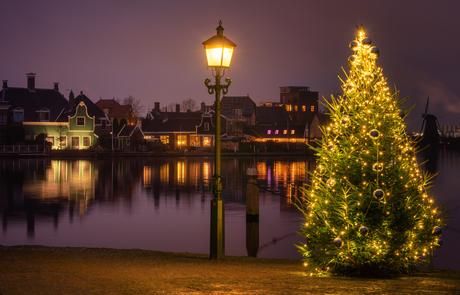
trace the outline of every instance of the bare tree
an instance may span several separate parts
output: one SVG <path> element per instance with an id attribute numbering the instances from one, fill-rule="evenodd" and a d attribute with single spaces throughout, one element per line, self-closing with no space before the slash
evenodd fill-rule
<path id="1" fill-rule="evenodd" d="M 198 107 L 195 100 L 191 98 L 188 98 L 183 100 L 181 106 L 182 111 L 187 112 L 189 109 L 192 113 L 193 112 L 199 109 L 198 108 Z"/>
<path id="2" fill-rule="evenodd" d="M 130 105 L 132 109 L 132 110 L 137 117 L 140 117 L 145 108 L 145 106 L 141 104 L 140 100 L 130 95 L 130 96 L 127 97 L 123 99 L 122 104 L 125 105 Z"/>
<path id="3" fill-rule="evenodd" d="M 167 107 L 167 111 L 171 112 L 175 112 L 176 108 L 176 105 L 179 103 L 175 102 L 170 102 L 172 103 L 169 103 Z"/>

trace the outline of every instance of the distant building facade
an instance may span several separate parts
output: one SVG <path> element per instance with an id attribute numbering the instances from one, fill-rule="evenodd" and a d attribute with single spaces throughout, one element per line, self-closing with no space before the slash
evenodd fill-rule
<path id="1" fill-rule="evenodd" d="M 302 125 L 309 124 L 313 121 L 315 115 L 318 115 L 318 92 L 310 91 L 310 88 L 305 86 L 284 86 L 280 88 L 280 102 L 269 102 L 261 103 L 260 106 L 264 106 L 268 107 L 273 106 L 283 106 L 294 123 Z"/>

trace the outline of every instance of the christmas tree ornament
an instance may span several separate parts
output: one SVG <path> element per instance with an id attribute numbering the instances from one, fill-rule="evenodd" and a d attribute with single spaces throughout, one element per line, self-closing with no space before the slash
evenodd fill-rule
<path id="1" fill-rule="evenodd" d="M 353 55 L 349 57 L 348 60 L 349 66 L 351 67 L 353 66 L 353 62 L 356 60 L 356 56 Z"/>
<path id="2" fill-rule="evenodd" d="M 365 38 L 362 40 L 362 44 L 366 47 L 369 47 L 372 43 L 371 39 L 369 38 Z"/>
<path id="3" fill-rule="evenodd" d="M 442 232 L 441 228 L 440 228 L 436 226 L 433 228 L 432 234 L 435 236 L 440 236 Z"/>
<path id="4" fill-rule="evenodd" d="M 374 129 L 369 132 L 369 136 L 374 139 L 378 138 L 380 134 L 378 130 Z"/>
<path id="5" fill-rule="evenodd" d="M 327 146 L 327 150 L 331 151 L 334 150 L 334 145 L 331 144 Z"/>
<path id="6" fill-rule="evenodd" d="M 379 56 L 379 49 L 377 47 L 373 46 L 372 46 L 370 51 L 372 55 L 374 55 L 375 58 L 378 58 Z"/>
<path id="7" fill-rule="evenodd" d="M 343 117 L 341 121 L 342 126 L 346 128 L 347 127 L 351 124 L 350 123 L 349 117 L 345 116 L 347 117 Z"/>
<path id="8" fill-rule="evenodd" d="M 335 178 L 331 178 L 327 180 L 326 185 L 330 188 L 336 185 L 336 180 Z"/>
<path id="9" fill-rule="evenodd" d="M 436 241 L 436 245 L 437 244 L 440 246 L 442 246 L 443 241 L 442 240 L 440 237 L 437 237 L 435 243 Z"/>
<path id="10" fill-rule="evenodd" d="M 380 189 L 376 189 L 374 192 L 374 196 L 378 199 L 380 199 L 384 196 L 384 192 Z"/>
<path id="11" fill-rule="evenodd" d="M 383 170 L 383 163 L 380 163 L 378 162 L 374 164 L 373 165 L 372 167 L 373 171 L 380 172 Z"/>
<path id="12" fill-rule="evenodd" d="M 359 230 L 359 232 L 362 236 L 366 236 L 368 233 L 368 229 L 366 227 L 362 226 L 361 226 Z"/>
<path id="13" fill-rule="evenodd" d="M 349 45 L 349 46 L 352 51 L 356 51 L 358 47 L 359 43 L 356 41 L 351 41 Z"/>
<path id="14" fill-rule="evenodd" d="M 326 170 L 324 166 L 320 164 L 320 165 L 317 166 L 316 171 L 318 174 L 323 175 L 325 174 Z"/>
<path id="15" fill-rule="evenodd" d="M 334 246 L 338 248 L 341 248 L 343 243 L 342 244 L 342 240 L 341 239 L 337 237 L 337 239 L 336 237 L 333 241 Z"/>

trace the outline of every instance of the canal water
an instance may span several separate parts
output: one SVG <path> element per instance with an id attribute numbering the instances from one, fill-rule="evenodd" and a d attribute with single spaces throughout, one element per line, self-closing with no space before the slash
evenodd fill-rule
<path id="1" fill-rule="evenodd" d="M 0 159 L 0 214 L 2 218 L 0 245 L 34 245 L 83 247 L 134 248 L 175 252 L 209 253 L 210 235 L 210 206 L 212 194 L 213 157 L 145 157 L 140 158 L 106 159 Z M 294 245 L 303 243 L 304 239 L 296 233 L 300 228 L 302 216 L 293 204 L 301 186 L 308 180 L 307 169 L 314 169 L 314 157 L 222 157 L 223 195 L 225 202 L 225 255 L 297 259 L 301 258 Z M 451 202 L 447 207 L 452 209 L 460 204 L 460 151 L 438 150 L 429 155 L 430 161 L 423 166 L 431 172 L 442 171 L 436 177 L 432 191 L 441 204 Z M 456 211 L 449 225 L 443 229 L 443 247 L 435 252 L 437 258 L 434 262 L 436 268 L 460 269 L 460 256 L 457 249 L 460 242 L 460 212 Z M 247 224 L 245 213 L 246 169 L 256 167 L 259 172 L 257 181 L 260 186 L 260 219 L 258 224 Z"/>

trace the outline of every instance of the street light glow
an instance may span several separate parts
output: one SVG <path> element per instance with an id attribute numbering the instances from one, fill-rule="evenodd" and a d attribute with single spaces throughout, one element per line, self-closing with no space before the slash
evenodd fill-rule
<path id="1" fill-rule="evenodd" d="M 205 45 L 206 51 L 207 63 L 208 67 L 224 67 L 229 68 L 230 66 L 231 61 L 234 48 L 222 47 L 217 47 L 211 48 L 211 46 L 207 45 Z"/>

